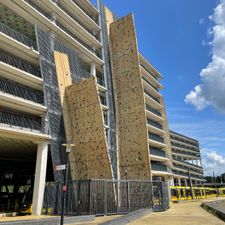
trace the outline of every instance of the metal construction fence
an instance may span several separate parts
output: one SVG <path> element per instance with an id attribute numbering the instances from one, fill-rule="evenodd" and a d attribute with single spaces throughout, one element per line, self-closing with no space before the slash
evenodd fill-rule
<path id="1" fill-rule="evenodd" d="M 92 215 L 125 214 L 139 209 L 148 208 L 152 209 L 155 211 L 161 211 L 166 210 L 169 206 L 168 189 L 165 183 L 156 181 L 130 180 L 76 180 L 68 182 L 66 196 L 65 215 Z M 63 184 L 61 183 L 51 182 L 46 184 L 44 199 L 43 212 L 47 214 L 60 214 L 62 209 L 62 202 Z"/>

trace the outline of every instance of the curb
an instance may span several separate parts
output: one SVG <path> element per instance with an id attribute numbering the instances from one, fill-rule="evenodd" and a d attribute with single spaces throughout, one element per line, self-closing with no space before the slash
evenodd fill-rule
<path id="1" fill-rule="evenodd" d="M 26 220 L 14 221 L 0 222 L 0 225 L 36 225 L 59 225 L 60 223 L 60 217 L 55 217 L 57 218 L 40 219 Z M 89 215 L 87 216 L 77 216 L 65 217 L 64 220 L 64 224 L 74 224 L 79 223 L 90 222 L 95 220 L 95 216 L 93 215 Z"/>
<path id="2" fill-rule="evenodd" d="M 101 223 L 100 225 L 124 225 L 134 221 L 152 212 L 152 209 L 140 209 L 125 215 L 118 218 L 113 219 L 109 221 Z"/>
<path id="3" fill-rule="evenodd" d="M 218 201 L 208 202 L 202 203 L 201 206 L 203 208 L 210 213 L 216 216 L 225 222 L 225 210 L 223 210 L 223 211 L 217 208 L 217 204 L 221 202 L 224 202 L 225 205 L 225 201 L 223 200 L 216 200 Z"/>

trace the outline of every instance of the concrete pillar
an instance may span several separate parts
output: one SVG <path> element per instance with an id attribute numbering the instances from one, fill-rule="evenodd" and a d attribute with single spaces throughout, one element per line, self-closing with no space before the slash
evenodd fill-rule
<path id="1" fill-rule="evenodd" d="M 187 185 L 187 179 L 184 179 L 185 185 L 186 187 Z"/>
<path id="2" fill-rule="evenodd" d="M 168 176 L 168 186 L 174 186 L 174 177 L 170 176 L 169 178 Z"/>
<path id="3" fill-rule="evenodd" d="M 94 76 L 96 76 L 96 64 L 95 63 L 91 63 L 91 69 L 90 74 Z"/>
<path id="4" fill-rule="evenodd" d="M 41 215 L 42 207 L 43 203 L 44 191 L 45 187 L 46 171 L 47 166 L 48 146 L 48 142 L 38 143 L 37 155 L 36 162 L 35 177 L 33 194 L 32 207 L 32 214 L 35 215 Z"/>
<path id="5" fill-rule="evenodd" d="M 181 180 L 182 179 L 178 178 L 178 186 L 181 186 Z"/>

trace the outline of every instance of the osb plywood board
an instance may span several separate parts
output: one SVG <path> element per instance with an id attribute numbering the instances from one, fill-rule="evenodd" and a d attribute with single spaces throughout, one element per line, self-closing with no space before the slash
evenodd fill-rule
<path id="1" fill-rule="evenodd" d="M 70 116 L 69 112 L 67 99 L 65 94 L 65 90 L 68 86 L 72 85 L 72 81 L 68 58 L 67 54 L 55 51 L 54 56 L 56 68 L 57 77 L 60 95 L 63 117 L 65 130 L 67 143 L 73 144 L 73 134 L 71 125 L 70 120 Z M 76 163 L 73 159 L 75 158 L 73 156 L 75 149 L 73 146 L 69 155 L 70 167 L 72 172 L 71 173 L 72 179 L 78 179 L 78 176 Z"/>
<path id="2" fill-rule="evenodd" d="M 112 77 L 114 88 L 114 93 L 116 109 L 116 117 L 118 144 L 118 151 L 119 173 L 120 179 L 151 179 L 148 145 L 147 127 L 146 120 L 144 95 L 140 72 L 138 51 L 135 28 L 132 14 L 125 17 L 110 24 L 110 50 L 112 73 Z"/>
<path id="3" fill-rule="evenodd" d="M 112 174 L 111 167 L 108 154 L 106 137 L 104 125 L 103 112 L 101 106 L 97 88 L 96 83 L 95 77 L 91 77 L 81 81 L 66 88 L 66 94 L 68 102 L 70 116 L 70 121 L 72 128 L 73 135 L 73 139 L 75 146 L 74 159 L 76 163 L 79 175 L 79 179 L 92 179 L 97 178 L 108 179 L 112 179 Z"/>
<path id="4" fill-rule="evenodd" d="M 104 8 L 105 12 L 106 20 L 108 35 L 109 35 L 109 28 L 111 23 L 114 22 L 114 16 L 112 12 L 111 13 L 110 9 L 105 6 Z"/>
<path id="5" fill-rule="evenodd" d="M 95 77 L 92 77 L 76 84 L 72 84 L 72 80 L 70 70 L 68 58 L 66 54 L 58 52 L 54 52 L 57 76 L 60 93 L 61 103 L 63 114 L 67 143 L 75 144 L 70 153 L 69 157 L 72 179 L 77 179 L 112 178 L 110 163 L 108 158 L 107 145 L 104 127 L 103 115 L 98 94 Z"/>

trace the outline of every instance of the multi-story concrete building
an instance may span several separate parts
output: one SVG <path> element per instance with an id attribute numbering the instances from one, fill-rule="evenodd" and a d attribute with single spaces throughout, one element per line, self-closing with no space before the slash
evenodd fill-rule
<path id="1" fill-rule="evenodd" d="M 163 97 L 159 90 L 163 88 L 160 82 L 161 74 L 139 53 L 134 23 L 132 14 L 118 20 L 99 0 L 98 9 L 88 0 L 0 0 L 0 168 L 1 182 L 6 183 L 8 179 L 16 184 L 34 183 L 33 203 L 32 208 L 34 214 L 40 214 L 44 191 L 46 172 L 48 180 L 62 181 L 63 173 L 54 169 L 58 165 L 65 163 L 65 148 L 62 144 L 73 144 L 69 157 L 70 167 L 70 179 L 133 179 L 162 180 L 171 183 L 173 175 L 172 170 L 173 166 L 168 127 Z"/>
<path id="2" fill-rule="evenodd" d="M 16 182 L 34 182 L 33 213 L 40 215 L 44 189 L 46 169 L 47 166 L 47 179 L 62 180 L 63 176 L 62 171 L 53 171 L 56 165 L 64 163 L 65 157 L 63 143 L 76 144 L 76 151 L 71 150 L 70 159 L 71 179 L 98 178 L 113 178 L 111 165 L 115 162 L 110 158 L 115 151 L 114 140 L 115 132 L 113 127 L 114 119 L 114 109 L 108 105 L 112 102 L 111 89 L 107 91 L 107 87 L 111 84 L 104 70 L 104 57 L 99 12 L 89 1 L 67 0 L 60 1 L 46 0 L 41 1 L 29 0 L 16 1 L 12 0 L 7 1 L 1 0 L 0 5 L 0 92 L 0 104 L 1 108 L 0 125 L 0 158 L 1 176 L 4 183 L 9 177 Z M 67 92 L 79 97 L 77 99 L 69 98 L 71 102 L 65 102 L 65 87 L 75 85 Z M 78 104 L 75 109 L 70 107 L 74 100 Z M 80 87 L 83 87 L 83 92 L 80 92 Z M 70 115 L 74 116 L 68 121 Z M 73 129 L 70 133 L 71 126 Z"/>
<path id="3" fill-rule="evenodd" d="M 191 138 L 175 132 L 174 131 L 170 131 L 170 137 L 172 152 L 173 164 L 174 184 L 180 186 L 189 186 L 191 181 L 192 185 L 198 184 L 202 184 L 204 182 L 203 175 L 203 170 L 201 160 L 201 156 L 200 152 L 199 143 L 197 140 Z"/>

